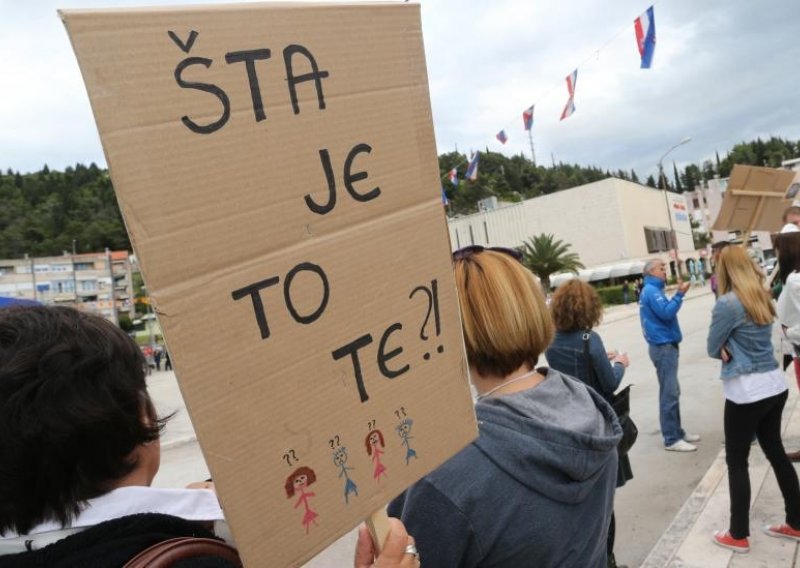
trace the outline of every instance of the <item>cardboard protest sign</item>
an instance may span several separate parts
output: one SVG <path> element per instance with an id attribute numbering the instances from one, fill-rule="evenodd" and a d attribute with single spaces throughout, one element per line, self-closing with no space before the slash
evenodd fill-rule
<path id="1" fill-rule="evenodd" d="M 178 372 L 181 388 L 234 535 L 248 566 L 301 564 L 472 440 L 476 434 L 440 189 L 418 5 L 355 5 L 289 4 L 62 12 L 87 88 L 121 208 Z"/>
<path id="2" fill-rule="evenodd" d="M 795 177 L 795 172 L 773 168 L 739 165 L 735 165 L 730 176 L 722 205 L 713 226 L 713 230 L 741 231 L 747 234 L 753 231 L 762 231 L 777 232 L 781 229 L 783 212 L 791 203 L 791 199 L 787 199 L 787 192 Z"/>

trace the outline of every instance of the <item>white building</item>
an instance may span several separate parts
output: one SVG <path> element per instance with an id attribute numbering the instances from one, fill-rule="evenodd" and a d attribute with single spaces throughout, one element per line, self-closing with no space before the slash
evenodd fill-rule
<path id="1" fill-rule="evenodd" d="M 727 188 L 729 179 L 716 177 L 707 181 L 703 181 L 692 191 L 684 192 L 691 217 L 700 225 L 700 230 L 710 234 L 712 243 L 720 241 L 736 242 L 741 240 L 741 231 L 712 231 L 711 229 L 720 211 Z M 772 254 L 772 241 L 768 231 L 754 231 L 751 235 L 749 241 L 752 248 L 762 253 L 755 255 L 762 261 L 765 252 L 768 257 Z"/>
<path id="2" fill-rule="evenodd" d="M 716 178 L 702 182 L 693 191 L 684 193 L 692 218 L 699 223 L 702 230 L 711 234 L 713 242 L 724 241 L 735 242 L 740 241 L 742 236 L 740 231 L 731 232 L 710 230 L 719 214 L 728 184 L 728 178 Z M 754 231 L 750 236 L 750 246 L 757 251 L 755 255 L 760 260 L 774 256 L 771 235 L 766 231 Z M 782 161 L 782 168 L 787 170 L 800 171 L 800 158 Z"/>
<path id="3" fill-rule="evenodd" d="M 556 238 L 569 243 L 587 269 L 579 274 L 582 279 L 595 281 L 639 275 L 645 259 L 658 257 L 670 263 L 670 215 L 675 233 L 683 272 L 688 259 L 697 259 L 699 255 L 694 248 L 686 201 L 682 195 L 666 192 L 614 177 L 503 207 L 448 220 L 452 250 L 471 245 L 517 247 L 539 233 L 552 233 Z"/>
<path id="4" fill-rule="evenodd" d="M 0 260 L 0 296 L 36 300 L 45 304 L 63 304 L 99 314 L 116 323 L 120 314 L 130 314 L 133 310 L 133 299 L 131 257 L 127 251 L 107 251 L 102 253 L 70 254 L 66 252 L 60 256 Z"/>

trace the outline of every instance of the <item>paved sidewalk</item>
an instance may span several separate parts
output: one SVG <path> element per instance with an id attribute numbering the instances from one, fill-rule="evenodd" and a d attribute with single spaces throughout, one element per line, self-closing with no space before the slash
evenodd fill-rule
<path id="1" fill-rule="evenodd" d="M 752 447 L 750 458 L 750 475 L 752 498 L 750 518 L 750 553 L 737 554 L 717 546 L 710 539 L 715 530 L 728 528 L 729 514 L 729 496 L 724 447 L 710 468 L 643 563 L 642 568 L 739 568 L 752 567 L 785 568 L 800 567 L 798 544 L 788 540 L 769 537 L 761 532 L 764 525 L 784 521 L 784 507 L 774 474 L 758 445 Z M 800 449 L 800 409 L 794 375 L 790 368 L 787 378 L 790 395 L 783 417 L 783 440 L 788 451 Z"/>

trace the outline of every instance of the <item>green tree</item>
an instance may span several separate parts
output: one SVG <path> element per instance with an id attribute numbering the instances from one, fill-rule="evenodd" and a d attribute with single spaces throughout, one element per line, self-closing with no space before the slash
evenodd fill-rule
<path id="1" fill-rule="evenodd" d="M 555 238 L 553 234 L 543 233 L 532 237 L 523 245 L 523 264 L 539 277 L 545 290 L 550 290 L 550 276 L 555 273 L 568 271 L 577 273 L 578 269 L 584 268 L 577 253 L 570 251 L 571 245 Z"/>
<path id="2" fill-rule="evenodd" d="M 678 193 L 683 193 L 684 190 L 681 184 L 680 179 L 677 168 L 676 164 L 673 160 L 673 171 L 675 187 L 675 191 Z"/>
<path id="3" fill-rule="evenodd" d="M 711 235 L 700 228 L 700 223 L 691 218 L 690 217 L 690 222 L 695 250 L 703 249 L 709 244 L 711 243 Z"/>

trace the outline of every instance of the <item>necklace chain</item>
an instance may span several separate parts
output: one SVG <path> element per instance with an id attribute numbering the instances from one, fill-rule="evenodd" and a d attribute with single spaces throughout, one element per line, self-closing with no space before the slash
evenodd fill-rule
<path id="1" fill-rule="evenodd" d="M 526 373 L 517 377 L 506 381 L 494 387 L 485 393 L 477 396 L 477 400 L 481 400 L 488 397 L 493 394 L 493 393 L 514 383 L 530 377 L 537 373 L 536 368 Z"/>

